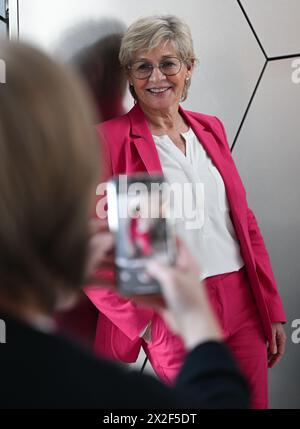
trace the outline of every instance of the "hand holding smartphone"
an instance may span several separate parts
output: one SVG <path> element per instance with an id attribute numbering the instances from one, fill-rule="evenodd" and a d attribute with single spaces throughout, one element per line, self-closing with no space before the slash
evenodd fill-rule
<path id="1" fill-rule="evenodd" d="M 176 257 L 176 245 L 173 227 L 169 214 L 169 203 L 163 175 L 154 175 L 140 174 L 131 176 L 121 175 L 110 180 L 107 185 L 108 220 L 109 228 L 115 235 L 115 260 L 118 291 L 126 296 L 156 294 L 161 291 L 159 282 L 148 275 L 145 270 L 146 265 L 150 259 L 156 259 L 167 264 L 174 264 Z"/>

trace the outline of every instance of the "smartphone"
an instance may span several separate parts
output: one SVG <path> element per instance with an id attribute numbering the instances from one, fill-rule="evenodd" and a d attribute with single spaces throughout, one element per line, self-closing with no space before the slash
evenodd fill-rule
<path id="1" fill-rule="evenodd" d="M 115 234 L 116 241 L 115 259 L 117 284 L 118 289 L 122 295 L 157 294 L 161 292 L 159 283 L 148 275 L 145 271 L 145 266 L 148 261 L 153 258 L 168 264 L 174 264 L 176 259 L 176 243 L 173 223 L 170 216 L 168 196 L 163 175 L 155 175 L 140 174 L 131 176 L 123 175 L 115 177 L 108 182 L 107 187 L 108 221 L 110 230 Z"/>

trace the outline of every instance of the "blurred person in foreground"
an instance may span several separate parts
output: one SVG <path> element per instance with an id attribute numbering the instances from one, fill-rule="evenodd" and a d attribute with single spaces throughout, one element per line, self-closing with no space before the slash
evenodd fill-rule
<path id="1" fill-rule="evenodd" d="M 118 57 L 122 38 L 126 29 L 125 24 L 114 18 L 105 18 L 97 20 L 90 20 L 81 22 L 67 29 L 60 37 L 57 43 L 58 47 L 55 52 L 56 57 L 66 63 L 71 65 L 81 75 L 87 86 L 94 101 L 96 112 L 96 122 L 103 121 L 118 117 L 125 113 L 124 106 L 124 101 L 127 85 L 126 75 L 124 69 L 120 65 Z"/>
<path id="2" fill-rule="evenodd" d="M 143 17 L 130 25 L 123 38 L 119 58 L 127 74 L 130 90 L 136 104 L 125 116 L 99 124 L 98 130 L 105 144 L 110 174 L 163 173 L 169 186 L 177 186 L 174 198 L 175 227 L 179 236 L 185 241 L 201 268 L 200 281 L 205 280 L 205 285 L 228 345 L 250 384 L 252 393 L 252 407 L 257 408 L 268 408 L 268 367 L 276 365 L 284 354 L 286 337 L 283 326 L 286 318 L 267 250 L 255 217 L 247 202 L 245 190 L 231 154 L 223 124 L 214 116 L 188 111 L 180 105 L 187 98 L 196 61 L 190 29 L 183 21 L 172 15 Z M 116 295 L 109 291 L 92 289 L 85 291 L 101 313 L 95 344 L 96 350 L 114 358 L 134 362 L 142 346 L 157 375 L 167 383 L 172 383 L 182 365 L 186 351 L 181 338 L 174 335 L 155 312 L 148 308 L 137 308 L 134 302 Z M 188 183 L 190 194 L 185 191 Z"/>
<path id="3" fill-rule="evenodd" d="M 120 65 L 118 57 L 122 40 L 126 27 L 121 21 L 113 18 L 102 18 L 104 19 L 83 21 L 67 29 L 60 37 L 56 45 L 55 56 L 61 61 L 72 66 L 80 75 L 85 82 L 95 105 L 95 123 L 118 117 L 125 113 L 124 106 L 124 98 L 126 90 L 126 74 Z M 93 349 L 95 340 L 99 311 L 82 291 L 75 306 L 67 311 L 57 312 L 55 317 L 58 327 L 65 333 L 74 337 L 89 348 Z"/>
<path id="4" fill-rule="evenodd" d="M 183 244 L 178 242 L 178 261 L 176 267 L 158 266 L 153 260 L 148 267 L 148 273 L 160 280 L 166 305 L 159 307 L 170 324 L 182 337 L 189 352 L 173 388 L 166 387 L 154 378 L 125 370 L 110 362 L 93 357 L 88 351 L 58 334 L 52 316 L 55 309 L 67 307 L 73 303 L 83 284 L 96 267 L 110 263 L 109 255 L 113 247 L 112 237 L 99 225 L 90 225 L 89 219 L 94 208 L 94 187 L 99 180 L 97 142 L 91 125 L 93 118 L 87 96 L 81 83 L 71 72 L 55 63 L 39 51 L 26 45 L 0 41 L 0 55 L 6 63 L 7 83 L 0 86 L 0 212 L 1 216 L 0 235 L 0 317 L 6 324 L 7 335 L 6 344 L 2 344 L 0 356 L 1 378 L 0 408 L 179 408 L 183 407 L 226 408 L 242 408 L 248 405 L 248 392 L 244 379 L 237 370 L 231 356 L 223 342 L 219 326 L 211 310 L 202 285 L 198 281 L 198 269 Z"/>

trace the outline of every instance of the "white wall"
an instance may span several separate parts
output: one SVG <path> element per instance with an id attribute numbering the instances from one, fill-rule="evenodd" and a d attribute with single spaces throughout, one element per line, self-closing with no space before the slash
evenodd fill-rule
<path id="1" fill-rule="evenodd" d="M 199 59 L 199 65 L 194 75 L 190 96 L 186 104 L 187 108 L 220 116 L 224 120 L 230 141 L 232 141 L 247 105 L 263 63 L 263 56 L 246 22 L 241 15 L 240 10 L 235 0 L 187 0 L 183 1 L 165 0 L 95 0 L 19 0 L 20 16 L 20 37 L 36 44 L 49 52 L 53 52 L 59 43 L 62 33 L 68 28 L 85 20 L 107 17 L 116 17 L 122 20 L 127 25 L 140 16 L 158 13 L 171 13 L 177 15 L 186 21 L 191 28 L 194 39 L 196 53 Z"/>

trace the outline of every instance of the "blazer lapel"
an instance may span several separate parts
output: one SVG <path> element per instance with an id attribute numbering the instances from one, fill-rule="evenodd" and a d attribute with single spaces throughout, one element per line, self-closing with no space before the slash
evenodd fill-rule
<path id="1" fill-rule="evenodd" d="M 143 112 L 137 103 L 129 113 L 130 120 L 131 124 L 131 138 L 145 166 L 148 173 L 153 174 L 158 173 L 163 174 L 162 168 L 157 151 L 156 146 L 148 126 Z"/>
<path id="2" fill-rule="evenodd" d="M 225 156 L 211 130 L 207 130 L 204 126 L 191 115 L 180 107 L 179 109 L 181 114 L 186 121 L 191 127 L 198 138 L 203 147 L 211 159 L 213 163 L 218 170 L 221 175 L 224 182 L 225 187 L 230 206 L 232 206 L 232 195 L 234 183 L 233 183 L 231 171 L 232 171 L 232 166 L 229 159 Z"/>
<path id="3" fill-rule="evenodd" d="M 231 173 L 232 169 L 232 164 L 221 149 L 212 131 L 208 129 L 180 106 L 179 109 L 180 113 L 193 130 L 204 148 L 221 175 L 224 183 L 228 199 L 231 210 L 234 209 L 234 194 L 235 184 Z M 158 173 L 163 174 L 162 167 L 159 158 L 155 143 L 148 126 L 143 112 L 138 104 L 136 104 L 129 113 L 131 125 L 131 138 L 145 166 L 148 173 L 153 174 Z"/>

